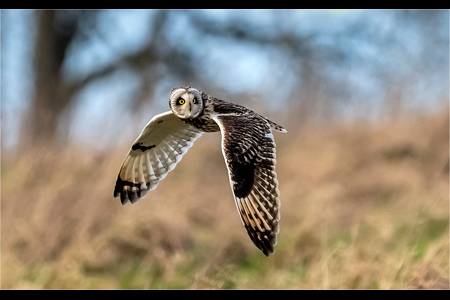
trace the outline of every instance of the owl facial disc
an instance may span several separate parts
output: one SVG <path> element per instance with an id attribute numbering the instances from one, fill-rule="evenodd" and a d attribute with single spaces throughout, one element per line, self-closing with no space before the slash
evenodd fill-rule
<path id="1" fill-rule="evenodd" d="M 169 104 L 172 111 L 178 118 L 186 120 L 196 118 L 202 112 L 203 108 L 203 100 L 200 92 L 196 88 L 186 87 L 175 88 L 171 91 L 169 100 Z"/>

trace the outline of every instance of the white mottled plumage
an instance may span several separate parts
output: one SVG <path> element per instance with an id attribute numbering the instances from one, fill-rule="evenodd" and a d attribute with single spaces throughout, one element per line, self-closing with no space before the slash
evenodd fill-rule
<path id="1" fill-rule="evenodd" d="M 133 203 L 145 196 L 147 192 L 155 189 L 160 180 L 164 179 L 169 172 L 173 170 L 182 157 L 193 144 L 194 141 L 202 135 L 202 132 L 194 127 L 179 121 L 179 119 L 171 112 L 165 112 L 153 117 L 141 133 L 128 153 L 119 174 L 118 181 L 127 182 L 130 184 L 123 184 L 123 190 L 115 190 L 115 195 L 122 194 L 122 202 L 129 200 Z"/>
<path id="2" fill-rule="evenodd" d="M 275 170 L 276 158 L 275 142 L 272 129 L 282 132 L 286 132 L 285 128 L 242 106 L 217 99 L 191 87 L 173 88 L 168 102 L 171 110 L 153 117 L 141 133 L 128 153 L 119 172 L 114 192 L 114 197 L 120 197 L 122 204 L 129 202 L 134 203 L 156 187 L 161 180 L 172 170 L 195 141 L 204 132 L 222 132 L 222 150 L 228 171 L 230 183 L 240 217 L 253 243 L 267 256 L 273 253 L 279 231 L 280 205 L 278 183 Z"/>

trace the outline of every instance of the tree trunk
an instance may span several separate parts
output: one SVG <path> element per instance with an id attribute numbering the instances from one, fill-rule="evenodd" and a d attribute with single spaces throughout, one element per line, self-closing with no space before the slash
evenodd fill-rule
<path id="1" fill-rule="evenodd" d="M 25 127 L 22 132 L 22 138 L 21 142 L 25 144 L 43 145 L 52 144 L 56 141 L 57 130 L 60 116 L 63 110 L 70 101 L 69 95 L 64 95 L 63 84 L 60 73 L 67 46 L 71 38 L 67 33 L 60 30 L 55 26 L 55 16 L 57 12 L 53 10 L 41 10 L 37 12 L 37 34 L 35 48 L 34 68 L 35 72 L 35 90 L 34 95 Z"/>

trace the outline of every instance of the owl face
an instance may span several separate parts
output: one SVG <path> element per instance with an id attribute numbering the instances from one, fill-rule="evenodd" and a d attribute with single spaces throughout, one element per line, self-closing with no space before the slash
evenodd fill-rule
<path id="1" fill-rule="evenodd" d="M 203 108 L 203 100 L 201 94 L 197 89 L 189 87 L 176 88 L 171 91 L 169 101 L 170 107 L 172 111 L 178 118 L 183 119 L 191 119 L 195 118 L 202 112 Z"/>

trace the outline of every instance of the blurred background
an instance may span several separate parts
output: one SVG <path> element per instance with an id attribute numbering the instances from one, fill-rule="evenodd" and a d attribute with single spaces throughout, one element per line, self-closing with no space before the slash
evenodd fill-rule
<path id="1" fill-rule="evenodd" d="M 370 289 L 449 288 L 449 175 L 449 10 L 1 10 L 1 288 L 72 289 L 160 288 L 165 289 Z M 220 134 L 205 134 L 191 149 L 172 173 L 145 199 L 134 205 L 122 205 L 112 195 L 117 173 L 132 142 L 153 115 L 169 110 L 168 95 L 173 87 L 190 85 L 215 97 L 246 106 L 288 129 L 288 134 L 275 134 L 281 197 L 281 229 L 275 254 L 268 259 L 251 243 L 238 217 L 220 147 Z"/>

